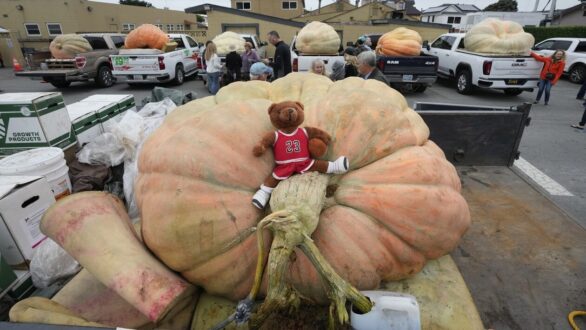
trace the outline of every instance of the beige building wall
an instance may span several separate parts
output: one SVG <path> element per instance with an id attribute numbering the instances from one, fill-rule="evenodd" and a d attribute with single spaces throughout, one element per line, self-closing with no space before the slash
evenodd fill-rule
<path id="1" fill-rule="evenodd" d="M 559 18 L 555 19 L 552 25 L 555 26 L 586 26 L 586 4 L 583 10 L 579 8 L 570 13 L 566 14 Z"/>
<path id="2" fill-rule="evenodd" d="M 281 18 L 288 19 L 299 16 L 304 13 L 303 0 L 231 0 L 231 8 L 238 9 L 238 3 L 249 3 L 250 10 L 245 10 L 255 13 L 277 17 Z M 296 3 L 296 9 L 284 9 L 284 3 Z"/>
<path id="3" fill-rule="evenodd" d="M 0 16 L 0 26 L 12 31 L 16 36 L 22 47 L 28 47 L 47 51 L 49 42 L 55 35 L 49 35 L 47 24 L 52 23 L 60 24 L 62 33 L 95 32 L 123 32 L 144 23 L 158 24 L 164 31 L 173 32 L 177 30 L 196 29 L 197 25 L 197 19 L 196 15 L 178 11 L 123 5 L 104 3 L 82 0 L 0 0 L 3 6 L 8 8 L 4 14 L 9 17 Z M 25 28 L 25 23 L 38 24 L 40 35 L 30 36 Z"/>
<path id="4" fill-rule="evenodd" d="M 323 7 L 318 11 L 317 9 L 298 17 L 293 18 L 293 20 L 301 22 L 324 21 L 330 18 L 341 14 L 347 11 L 355 9 L 356 7 L 345 1 L 338 3 L 333 3 Z"/>
<path id="5" fill-rule="evenodd" d="M 333 23 L 350 23 L 354 22 L 359 23 L 365 23 L 373 20 L 388 19 L 392 17 L 393 9 L 385 5 L 378 3 L 374 3 L 365 5 L 350 11 L 345 12 L 339 15 L 331 17 L 324 22 Z"/>

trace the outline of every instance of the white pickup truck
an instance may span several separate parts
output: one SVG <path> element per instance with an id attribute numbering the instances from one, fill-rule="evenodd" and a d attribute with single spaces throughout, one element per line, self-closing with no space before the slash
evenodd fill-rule
<path id="1" fill-rule="evenodd" d="M 334 55 L 333 54 L 313 55 L 307 55 L 302 53 L 297 50 L 295 45 L 296 41 L 296 35 L 292 41 L 290 45 L 291 52 L 292 70 L 294 72 L 309 72 L 312 64 L 314 60 L 318 59 L 322 60 L 325 64 L 327 74 L 328 73 L 332 73 L 332 66 L 336 61 L 340 61 L 344 64 L 344 57 L 338 54 Z"/>
<path id="2" fill-rule="evenodd" d="M 528 56 L 482 54 L 467 51 L 464 47 L 464 33 L 450 33 L 441 35 L 431 45 L 424 43 L 423 53 L 437 56 L 439 60 L 438 71 L 438 76 L 442 77 L 453 78 L 457 81 L 457 91 L 462 94 L 470 94 L 475 87 L 490 89 L 503 90 L 506 95 L 518 95 L 525 91 L 531 91 L 537 87 L 540 72 L 543 64 Z"/>
<path id="3" fill-rule="evenodd" d="M 184 81 L 185 77 L 192 76 L 196 76 L 202 69 L 202 63 L 200 55 L 200 46 L 194 39 L 187 35 L 183 34 L 170 34 L 168 38 L 178 44 L 176 50 L 165 53 L 156 49 L 126 49 L 120 50 L 119 54 L 110 56 L 113 69 L 112 74 L 117 77 L 121 78 L 125 78 L 128 84 L 160 82 L 160 83 L 172 81 L 177 85 L 181 85 Z"/>
<path id="4" fill-rule="evenodd" d="M 556 50 L 560 49 L 566 51 L 566 64 L 563 72 L 568 76 L 569 80 L 575 83 L 582 83 L 586 78 L 586 38 L 550 38 L 552 39 L 547 39 L 535 45 L 533 49 L 541 55 L 550 56 Z"/>

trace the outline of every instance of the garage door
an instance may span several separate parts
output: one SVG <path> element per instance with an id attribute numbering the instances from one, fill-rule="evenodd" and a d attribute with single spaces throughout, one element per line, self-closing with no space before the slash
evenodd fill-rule
<path id="1" fill-rule="evenodd" d="M 224 31 L 230 31 L 241 34 L 245 34 L 256 35 L 257 33 L 257 27 L 255 26 L 229 26 L 229 25 L 224 27 Z"/>

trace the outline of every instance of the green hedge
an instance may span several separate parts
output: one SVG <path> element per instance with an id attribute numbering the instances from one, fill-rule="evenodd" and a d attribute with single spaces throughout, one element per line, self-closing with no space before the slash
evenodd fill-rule
<path id="1" fill-rule="evenodd" d="M 586 26 L 568 26 L 566 27 L 524 27 L 525 31 L 532 34 L 535 38 L 536 43 L 540 42 L 546 39 L 558 37 L 586 38 Z"/>

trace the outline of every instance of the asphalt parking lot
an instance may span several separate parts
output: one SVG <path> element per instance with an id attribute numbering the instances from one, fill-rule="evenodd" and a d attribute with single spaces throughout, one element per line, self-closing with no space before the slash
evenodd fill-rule
<path id="1" fill-rule="evenodd" d="M 580 86 L 563 79 L 553 88 L 549 106 L 534 105 L 531 111 L 532 123 L 525 131 L 520 147 L 521 156 L 526 163 L 538 170 L 537 176 L 545 175 L 562 188 L 563 194 L 550 194 L 544 185 L 537 184 L 532 177 L 535 173 L 527 176 L 529 182 L 580 223 L 586 229 L 586 132 L 569 127 L 578 122 L 583 110 L 582 103 L 575 98 Z M 406 95 L 409 104 L 416 102 L 433 102 L 497 106 L 511 106 L 533 101 L 537 92 L 525 92 L 518 96 L 507 96 L 497 91 L 480 90 L 471 95 L 461 95 L 456 92 L 453 82 L 441 80 L 421 94 Z M 62 90 L 66 103 L 70 104 L 97 93 L 108 94 L 133 94 L 138 104 L 149 95 L 154 85 L 130 86 L 124 83 L 119 82 L 112 87 L 104 89 L 96 88 L 93 83 L 74 83 L 68 88 Z M 0 90 L 4 92 L 31 92 L 60 91 L 50 84 L 14 76 L 10 68 L 0 69 Z M 196 92 L 198 99 L 209 95 L 201 80 L 186 80 L 182 86 L 163 86 L 177 89 Z"/>

